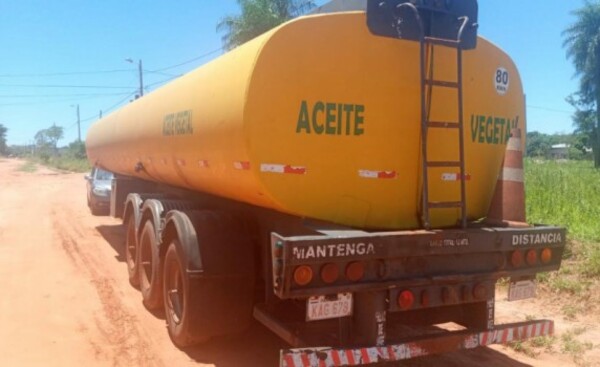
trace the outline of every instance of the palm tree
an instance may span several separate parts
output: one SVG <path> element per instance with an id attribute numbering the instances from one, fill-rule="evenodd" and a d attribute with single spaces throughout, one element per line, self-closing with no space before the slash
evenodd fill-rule
<path id="1" fill-rule="evenodd" d="M 220 21 L 217 26 L 217 31 L 225 33 L 222 39 L 224 47 L 229 50 L 238 46 L 283 23 L 293 18 L 303 14 L 315 7 L 314 1 L 310 0 L 237 0 L 241 10 L 241 14 L 227 16 Z"/>
<path id="2" fill-rule="evenodd" d="M 594 1 L 586 0 L 583 7 L 573 12 L 573 14 L 577 19 L 573 24 L 563 31 L 564 40 L 563 45 L 567 51 L 567 57 L 573 60 L 576 72 L 576 75 L 580 76 L 580 85 L 578 94 L 579 99 L 579 103 L 595 108 L 595 144 L 593 144 L 595 167 L 600 167 L 600 47 L 600 1 Z"/>

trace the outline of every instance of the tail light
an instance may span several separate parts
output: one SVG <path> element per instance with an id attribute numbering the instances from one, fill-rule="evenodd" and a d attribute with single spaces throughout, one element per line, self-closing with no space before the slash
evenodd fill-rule
<path id="1" fill-rule="evenodd" d="M 400 309 L 402 310 L 406 310 L 410 309 L 413 305 L 415 300 L 415 298 L 412 292 L 408 290 L 405 290 L 400 292 L 397 299 L 397 303 Z"/>
<path id="2" fill-rule="evenodd" d="M 337 265 L 332 263 L 329 263 L 324 265 L 321 269 L 320 273 L 321 279 L 324 283 L 329 284 L 331 284 L 338 280 L 339 276 L 339 269 Z"/>
<path id="3" fill-rule="evenodd" d="M 511 257 L 511 263 L 513 267 L 517 268 L 522 266 L 524 261 L 524 256 L 522 251 L 520 250 L 516 250 L 512 252 Z"/>
<path id="4" fill-rule="evenodd" d="M 348 280 L 355 282 L 361 280 L 364 276 L 365 271 L 365 267 L 363 262 L 352 262 L 347 265 L 345 272 L 346 276 Z"/>
<path id="5" fill-rule="evenodd" d="M 540 259 L 543 264 L 549 264 L 552 259 L 552 250 L 549 248 L 544 248 L 541 253 Z"/>
<path id="6" fill-rule="evenodd" d="M 313 277 L 313 272 L 311 267 L 306 265 L 302 265 L 297 267 L 294 271 L 294 273 L 293 277 L 296 284 L 300 286 L 304 286 L 308 284 L 312 281 Z"/>
<path id="7" fill-rule="evenodd" d="M 527 252 L 526 257 L 527 264 L 531 266 L 535 265 L 537 262 L 537 254 L 536 250 L 532 249 Z"/>

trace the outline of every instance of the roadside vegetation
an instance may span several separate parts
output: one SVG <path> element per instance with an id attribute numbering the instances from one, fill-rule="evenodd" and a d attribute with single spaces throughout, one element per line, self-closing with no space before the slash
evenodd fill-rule
<path id="1" fill-rule="evenodd" d="M 536 158 L 525 159 L 526 185 L 526 199 L 528 222 L 565 226 L 568 231 L 567 237 L 568 241 L 561 268 L 558 272 L 542 273 L 538 275 L 538 296 L 544 303 L 553 308 L 566 320 L 584 324 L 597 321 L 600 310 L 600 240 L 600 170 L 594 168 L 594 162 L 590 160 L 583 161 L 565 160 L 548 160 Z M 593 344 L 583 335 L 586 331 L 585 326 L 579 326 L 569 330 L 563 330 L 560 336 L 534 338 L 525 342 L 512 343 L 512 348 L 533 358 L 543 351 L 569 355 L 578 366 L 588 366 L 585 353 L 594 348 L 600 348 L 600 344 Z"/>
<path id="2" fill-rule="evenodd" d="M 35 144 L 19 146 L 9 146 L 8 151 L 9 156 L 25 159 L 33 165 L 37 164 L 65 171 L 76 172 L 84 172 L 89 171 L 91 167 L 88 162 L 84 142 L 75 141 L 64 147 L 58 147 L 57 143 L 63 136 L 63 128 L 53 124 L 51 127 L 38 131 L 35 136 Z"/>

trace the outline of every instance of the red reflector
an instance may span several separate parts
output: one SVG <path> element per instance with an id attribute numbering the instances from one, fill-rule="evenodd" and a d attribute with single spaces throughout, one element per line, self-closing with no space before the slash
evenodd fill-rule
<path id="1" fill-rule="evenodd" d="M 545 264 L 549 264 L 552 259 L 552 250 L 548 248 L 546 248 L 542 250 L 541 255 L 541 262 Z"/>
<path id="2" fill-rule="evenodd" d="M 535 265 L 537 262 L 537 251 L 532 249 L 528 251 L 526 257 L 527 264 L 531 266 Z"/>
<path id="3" fill-rule="evenodd" d="M 520 267 L 522 266 L 524 261 L 524 257 L 523 252 L 519 250 L 515 250 L 511 255 L 511 263 L 513 266 L 514 267 Z"/>
<path id="4" fill-rule="evenodd" d="M 332 263 L 329 263 L 324 265 L 321 269 L 320 275 L 323 282 L 329 284 L 333 283 L 338 280 L 339 274 L 339 269 L 337 265 Z"/>
<path id="5" fill-rule="evenodd" d="M 413 306 L 415 298 L 412 292 L 408 290 L 405 290 L 400 292 L 397 299 L 397 303 L 400 309 L 403 310 L 407 310 L 411 308 Z"/>
<path id="6" fill-rule="evenodd" d="M 355 282 L 361 280 L 364 276 L 365 269 L 364 264 L 364 263 L 360 262 L 352 262 L 347 265 L 345 273 L 346 273 L 346 278 L 351 281 Z"/>
<path id="7" fill-rule="evenodd" d="M 300 286 L 304 286 L 308 284 L 312 281 L 313 275 L 313 273 L 312 268 L 306 265 L 301 265 L 296 268 L 294 272 L 294 280 L 296 284 Z"/>

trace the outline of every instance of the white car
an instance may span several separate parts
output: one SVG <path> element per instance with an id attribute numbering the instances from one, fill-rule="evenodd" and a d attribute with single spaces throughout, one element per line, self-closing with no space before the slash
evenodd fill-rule
<path id="1" fill-rule="evenodd" d="M 110 207 L 111 186 L 113 177 L 113 173 L 100 168 L 94 167 L 90 173 L 91 174 L 85 176 L 87 183 L 87 202 L 92 214 L 97 215 L 104 214 L 108 214 Z"/>

